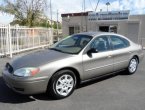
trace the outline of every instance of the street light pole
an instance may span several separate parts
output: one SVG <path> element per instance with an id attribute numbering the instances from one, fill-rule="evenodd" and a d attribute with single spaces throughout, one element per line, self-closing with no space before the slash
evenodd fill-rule
<path id="1" fill-rule="evenodd" d="M 108 1 L 106 4 L 107 8 L 107 13 L 108 11 L 108 7 L 110 4 Z"/>

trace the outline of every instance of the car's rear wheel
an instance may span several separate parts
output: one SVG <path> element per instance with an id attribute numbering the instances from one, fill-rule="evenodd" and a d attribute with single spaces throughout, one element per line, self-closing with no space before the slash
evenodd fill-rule
<path id="1" fill-rule="evenodd" d="M 50 85 L 47 86 L 50 86 L 50 90 L 49 88 L 51 95 L 53 96 L 53 98 L 59 99 L 67 97 L 72 94 L 75 88 L 76 84 L 76 77 L 74 73 L 72 71 L 68 70 L 62 70 L 60 71 L 55 74 L 54 75 L 51 80 L 51 81 Z"/>
<path id="2" fill-rule="evenodd" d="M 135 57 L 134 57 L 130 60 L 127 70 L 127 74 L 129 74 L 130 75 L 135 73 L 137 69 L 138 65 L 138 63 L 139 63 L 137 58 Z"/>

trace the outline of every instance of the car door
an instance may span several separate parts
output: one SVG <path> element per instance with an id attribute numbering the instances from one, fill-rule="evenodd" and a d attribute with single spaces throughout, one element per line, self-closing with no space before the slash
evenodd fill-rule
<path id="1" fill-rule="evenodd" d="M 120 37 L 121 36 L 111 35 L 110 38 L 111 41 L 110 41 L 112 45 L 113 49 L 112 54 L 114 61 L 114 71 L 116 71 L 126 68 L 128 66 L 129 60 L 131 53 L 129 50 L 130 45 L 129 41 L 124 38 Z"/>
<path id="2" fill-rule="evenodd" d="M 108 36 L 98 36 L 100 37 L 96 37 L 88 46 L 85 51 L 83 55 L 83 63 L 84 75 L 84 79 L 92 78 L 98 76 L 108 73 L 113 71 L 113 61 L 111 48 L 109 42 Z M 87 54 L 87 51 L 91 49 L 92 48 L 93 48 L 97 50 L 99 52 L 95 53 L 91 53 L 91 55 Z"/>

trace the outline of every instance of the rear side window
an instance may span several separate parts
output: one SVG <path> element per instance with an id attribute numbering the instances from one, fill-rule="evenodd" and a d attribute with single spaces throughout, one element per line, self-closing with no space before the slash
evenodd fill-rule
<path id="1" fill-rule="evenodd" d="M 112 45 L 113 47 L 113 49 L 119 49 L 128 47 L 130 45 L 128 40 L 125 39 L 118 36 L 110 36 Z"/>

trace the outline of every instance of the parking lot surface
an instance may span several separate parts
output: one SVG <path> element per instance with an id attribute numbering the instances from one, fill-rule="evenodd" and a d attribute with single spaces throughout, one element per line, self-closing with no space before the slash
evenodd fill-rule
<path id="1" fill-rule="evenodd" d="M 134 75 L 124 75 L 122 74 L 123 72 L 117 75 L 113 75 L 93 81 L 90 82 L 82 85 L 74 91 L 74 93 L 69 97 L 65 99 L 59 100 L 53 100 L 50 98 L 45 94 L 41 94 L 30 96 L 25 96 L 15 93 L 8 88 L 5 84 L 1 76 L 2 69 L 6 62 L 10 60 L 9 58 L 0 58 L 0 110 L 145 110 L 145 57 L 144 59 L 139 65 L 139 67 L 137 71 Z"/>

